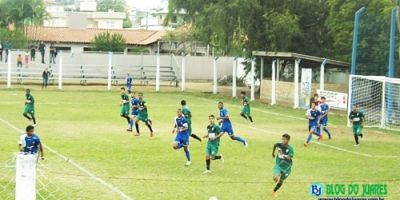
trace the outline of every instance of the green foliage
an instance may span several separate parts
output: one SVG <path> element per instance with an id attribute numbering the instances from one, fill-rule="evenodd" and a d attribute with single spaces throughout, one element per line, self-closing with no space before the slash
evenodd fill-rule
<path id="1" fill-rule="evenodd" d="M 29 42 L 27 37 L 26 37 L 24 32 L 20 29 L 10 30 L 2 28 L 0 28 L 0 42 L 4 42 L 8 40 L 11 44 L 13 49 L 22 49 L 26 48 Z"/>
<path id="2" fill-rule="evenodd" d="M 123 28 L 131 28 L 132 26 L 132 22 L 128 16 L 127 18 L 123 20 Z"/>
<path id="3" fill-rule="evenodd" d="M 92 47 L 98 51 L 103 51 L 108 52 L 106 51 L 117 52 L 123 52 L 126 47 L 126 42 L 124 36 L 116 33 L 112 34 L 109 32 L 104 32 L 95 36 L 94 40 L 92 42 Z"/>
<path id="4" fill-rule="evenodd" d="M 17 28 L 29 25 L 40 25 L 43 21 L 46 16 L 45 5 L 43 0 L 0 0 L 0 27 L 5 27 L 12 23 Z"/>
<path id="5" fill-rule="evenodd" d="M 127 10 L 127 6 L 124 0 L 98 0 L 97 3 L 97 11 L 101 11 L 106 12 L 109 10 L 113 10 L 115 12 L 126 12 Z"/>

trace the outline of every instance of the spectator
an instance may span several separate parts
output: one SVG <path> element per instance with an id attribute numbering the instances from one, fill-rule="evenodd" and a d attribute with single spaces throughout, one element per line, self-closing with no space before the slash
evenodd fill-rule
<path id="1" fill-rule="evenodd" d="M 22 56 L 20 53 L 17 57 L 17 67 L 22 67 Z"/>
<path id="2" fill-rule="evenodd" d="M 56 47 L 55 49 L 53 42 L 50 46 L 50 64 L 57 64 L 55 63 L 56 51 Z"/>
<path id="3" fill-rule="evenodd" d="M 42 74 L 43 83 L 42 84 L 42 88 L 47 88 L 48 83 L 48 79 L 51 73 L 48 71 L 48 67 L 47 69 L 46 67 Z"/>
<path id="4" fill-rule="evenodd" d="M 3 45 L 1 41 L 0 42 L 0 63 L 3 59 L 2 60 L 3 57 Z"/>
<path id="5" fill-rule="evenodd" d="M 25 67 L 28 68 L 29 66 L 29 55 L 30 57 L 29 49 L 26 49 L 25 54 Z"/>
<path id="6" fill-rule="evenodd" d="M 6 63 L 8 60 L 9 51 L 11 50 L 12 46 L 10 42 L 9 41 L 8 39 L 4 44 L 4 47 L 3 47 L 5 51 L 5 57 L 6 55 L 5 60 Z"/>
<path id="7" fill-rule="evenodd" d="M 31 62 L 34 61 L 35 61 L 36 46 L 35 44 L 32 44 L 30 48 L 30 52 L 31 60 L 30 58 Z"/>
<path id="8" fill-rule="evenodd" d="M 30 125 L 29 124 L 26 128 L 26 133 L 20 136 L 19 145 L 20 152 L 24 153 L 25 154 L 31 154 L 39 156 L 38 155 L 38 154 L 40 150 L 40 156 L 43 161 L 44 159 L 44 154 L 43 149 L 39 136 L 34 133 L 34 126 Z"/>
<path id="9" fill-rule="evenodd" d="M 39 50 L 41 54 L 41 61 L 44 65 L 45 63 L 44 59 L 45 55 L 45 50 L 46 46 L 42 40 L 39 45 Z"/>

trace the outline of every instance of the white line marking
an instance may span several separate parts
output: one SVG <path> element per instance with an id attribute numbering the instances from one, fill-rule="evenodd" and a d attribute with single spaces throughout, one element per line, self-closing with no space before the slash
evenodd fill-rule
<path id="1" fill-rule="evenodd" d="M 103 185 L 103 186 L 120 195 L 122 199 L 128 200 L 132 200 L 134 199 L 130 197 L 120 190 L 111 184 L 103 180 L 102 179 L 83 167 L 74 161 L 58 152 L 55 150 L 44 144 L 43 143 L 43 147 L 47 150 L 53 153 L 72 165 L 82 172 L 86 174 L 94 180 L 98 182 Z M 20 133 L 23 133 L 24 131 L 18 128 L 9 122 L 0 117 L 0 121 L 11 128 Z"/>
<path id="2" fill-rule="evenodd" d="M 375 155 L 363 153 L 358 152 L 349 150 L 331 145 L 326 144 L 322 143 L 319 143 L 312 141 L 312 143 L 318 144 L 326 147 L 352 154 L 359 155 L 367 157 L 380 158 L 399 158 L 400 156 L 392 155 Z M 263 113 L 276 115 L 278 116 L 282 116 L 295 119 L 302 120 L 306 120 L 306 119 L 283 114 L 270 111 L 265 111 L 257 108 L 253 108 L 251 109 L 256 110 Z M 272 132 L 269 132 L 264 129 L 259 128 L 249 125 L 241 123 L 238 123 L 239 125 L 252 128 L 256 130 L 261 131 L 266 133 L 270 133 Z M 227 104 L 234 107 L 238 107 L 240 108 L 241 107 L 233 104 L 227 103 L 225 104 Z M 200 97 L 196 97 L 207 101 L 211 101 L 214 102 L 214 101 Z M 274 134 L 276 134 L 277 133 L 272 133 Z"/>

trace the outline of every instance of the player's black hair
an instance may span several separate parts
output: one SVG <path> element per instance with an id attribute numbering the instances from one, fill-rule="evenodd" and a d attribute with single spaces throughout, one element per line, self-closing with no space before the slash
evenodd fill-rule
<path id="1" fill-rule="evenodd" d="M 218 104 L 222 104 L 223 106 L 223 102 L 221 101 L 219 101 Z"/>
<path id="2" fill-rule="evenodd" d="M 181 105 L 184 106 L 186 105 L 186 100 L 181 100 Z"/>
<path id="3" fill-rule="evenodd" d="M 290 140 L 290 135 L 286 133 L 282 135 L 282 137 L 288 139 L 286 140 Z"/>
<path id="4" fill-rule="evenodd" d="M 316 92 L 314 95 L 314 97 L 318 97 L 319 96 Z"/>
<path id="5" fill-rule="evenodd" d="M 26 128 L 26 132 L 28 132 L 34 129 L 34 126 L 30 125 L 29 124 Z"/>
<path id="6" fill-rule="evenodd" d="M 143 95 L 143 92 L 138 92 L 138 95 Z"/>
<path id="7" fill-rule="evenodd" d="M 210 116 L 209 114 L 209 119 L 210 117 L 215 118 L 215 115 L 211 114 Z"/>
<path id="8" fill-rule="evenodd" d="M 30 93 L 31 90 L 28 88 L 27 90 L 26 88 L 26 93 Z"/>
<path id="9" fill-rule="evenodd" d="M 125 90 L 125 88 L 123 87 L 120 88 L 121 90 Z"/>
<path id="10" fill-rule="evenodd" d="M 326 97 L 323 96 L 320 98 L 326 100 Z"/>
<path id="11" fill-rule="evenodd" d="M 239 92 L 244 95 L 246 95 L 246 92 L 244 91 Z"/>

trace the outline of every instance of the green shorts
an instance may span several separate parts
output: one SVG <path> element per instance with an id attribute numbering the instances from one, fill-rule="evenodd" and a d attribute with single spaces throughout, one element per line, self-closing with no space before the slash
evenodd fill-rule
<path id="1" fill-rule="evenodd" d="M 24 110 L 24 114 L 27 113 L 33 115 L 34 115 L 34 108 L 30 106 L 25 106 Z"/>
<path id="2" fill-rule="evenodd" d="M 280 165 L 275 165 L 273 169 L 273 175 L 276 176 L 282 176 L 280 177 L 282 181 L 283 180 L 284 180 L 288 178 L 291 173 L 291 166 L 289 169 L 285 170 L 280 167 L 278 166 Z"/>
<path id="3" fill-rule="evenodd" d="M 129 113 L 130 109 L 129 105 L 123 105 L 121 108 L 120 115 L 123 116 L 129 116 Z"/>
<path id="4" fill-rule="evenodd" d="M 242 110 L 241 111 L 242 113 L 248 116 L 252 115 L 251 114 L 250 110 L 250 106 L 243 106 Z"/>
<path id="5" fill-rule="evenodd" d="M 192 133 L 192 129 L 191 124 L 188 124 L 188 128 L 187 133 L 188 131 L 189 137 Z"/>
<path id="6" fill-rule="evenodd" d="M 148 115 L 146 114 L 140 113 L 136 116 L 136 120 L 146 122 L 148 121 Z"/>
<path id="7" fill-rule="evenodd" d="M 361 125 L 353 125 L 352 130 L 353 128 L 353 134 L 358 135 L 362 134 L 362 129 Z"/>
<path id="8" fill-rule="evenodd" d="M 215 144 L 207 143 L 206 151 L 206 155 L 209 156 L 213 156 L 213 157 L 218 155 L 219 145 L 220 144 Z"/>

